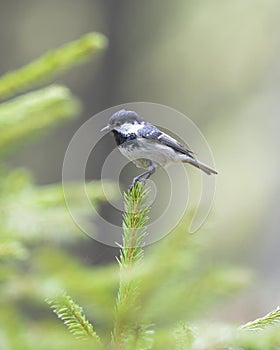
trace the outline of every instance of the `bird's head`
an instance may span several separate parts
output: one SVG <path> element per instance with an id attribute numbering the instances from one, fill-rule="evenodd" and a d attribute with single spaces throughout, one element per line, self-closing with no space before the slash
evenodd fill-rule
<path id="1" fill-rule="evenodd" d="M 144 121 L 143 120 L 136 112 L 123 109 L 120 110 L 116 112 L 110 117 L 108 125 L 104 127 L 101 131 L 111 131 L 115 129 L 124 128 L 127 126 L 140 124 Z"/>

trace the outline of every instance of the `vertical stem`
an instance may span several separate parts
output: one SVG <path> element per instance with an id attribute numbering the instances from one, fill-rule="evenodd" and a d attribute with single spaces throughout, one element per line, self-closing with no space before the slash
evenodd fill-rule
<path id="1" fill-rule="evenodd" d="M 133 277 L 132 274 L 133 267 L 140 262 L 143 257 L 143 240 L 146 234 L 145 227 L 148 219 L 147 215 L 149 211 L 147 203 L 148 192 L 144 187 L 144 183 L 136 183 L 132 190 L 125 194 L 125 211 L 123 217 L 123 242 L 121 247 L 120 256 L 118 260 L 120 267 L 120 284 L 116 302 L 115 313 L 115 318 L 114 329 L 112 337 L 112 341 L 116 348 L 121 348 L 128 331 L 135 327 L 136 321 L 138 286 L 139 282 L 138 279 Z"/>

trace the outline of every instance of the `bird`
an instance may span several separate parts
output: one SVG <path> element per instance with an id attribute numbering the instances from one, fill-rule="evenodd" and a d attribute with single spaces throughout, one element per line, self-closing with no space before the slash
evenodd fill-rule
<path id="1" fill-rule="evenodd" d="M 217 174 L 217 171 L 196 159 L 193 152 L 187 146 L 183 145 L 175 139 L 162 131 L 155 126 L 145 120 L 134 111 L 122 109 L 112 114 L 107 125 L 100 132 L 112 132 L 118 148 L 122 154 L 135 164 L 139 168 L 143 168 L 145 172 L 135 177 L 132 182 L 129 188 L 132 189 L 136 182 L 145 182 L 155 171 L 157 167 L 165 167 L 170 164 L 183 162 L 188 163 L 209 175 L 213 174 Z"/>

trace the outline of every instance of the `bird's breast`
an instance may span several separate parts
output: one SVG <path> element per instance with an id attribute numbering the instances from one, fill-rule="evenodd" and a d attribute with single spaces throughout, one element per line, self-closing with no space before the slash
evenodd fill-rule
<path id="1" fill-rule="evenodd" d="M 122 154 L 135 163 L 137 166 L 145 168 L 144 166 L 141 166 L 138 160 L 142 160 L 145 159 L 157 164 L 163 167 L 169 164 L 169 163 L 179 161 L 179 157 L 177 152 L 176 152 L 171 148 L 167 146 L 159 144 L 159 143 L 148 140 L 141 138 L 136 138 L 138 139 L 133 139 L 127 142 L 120 145 L 119 148 Z"/>

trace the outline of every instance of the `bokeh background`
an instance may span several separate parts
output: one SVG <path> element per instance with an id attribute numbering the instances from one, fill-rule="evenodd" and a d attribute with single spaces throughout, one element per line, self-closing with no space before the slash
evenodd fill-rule
<path id="1" fill-rule="evenodd" d="M 132 1 L 62 0 L 58 1 L 14 0 L 6 1 L 0 0 L 0 73 L 20 67 L 52 48 L 75 39 L 88 32 L 99 31 L 108 37 L 110 43 L 106 52 L 89 63 L 71 71 L 56 80 L 60 83 L 66 84 L 83 103 L 83 109 L 80 118 L 51 131 L 44 137 L 24 145 L 8 160 L 11 167 L 24 166 L 31 170 L 37 184 L 42 185 L 61 181 L 61 172 L 64 155 L 69 141 L 80 125 L 93 115 L 111 106 L 134 101 L 154 102 L 170 106 L 185 114 L 195 122 L 208 140 L 219 172 L 214 208 L 207 224 L 207 244 L 210 248 L 205 263 L 221 264 L 226 263 L 251 268 L 255 276 L 253 284 L 242 293 L 230 298 L 213 318 L 235 321 L 245 321 L 263 314 L 280 304 L 279 204 L 280 198 L 279 134 L 280 44 L 280 5 L 278 0 L 242 0 L 228 1 L 218 0 Z M 117 250 L 92 241 L 77 247 L 80 255 L 94 264 L 102 264 L 114 259 Z M 96 164 L 88 164 L 88 178 L 97 179 L 100 173 Z M 114 144 L 106 142 L 100 149 L 100 160 Z"/>

